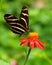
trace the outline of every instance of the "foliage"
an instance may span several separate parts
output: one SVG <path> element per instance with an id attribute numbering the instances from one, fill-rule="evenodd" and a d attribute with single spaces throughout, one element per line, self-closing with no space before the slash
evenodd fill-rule
<path id="1" fill-rule="evenodd" d="M 26 55 L 25 50 L 27 51 L 28 49 L 29 48 L 25 47 L 24 48 L 20 46 L 19 37 L 19 36 L 10 31 L 6 22 L 4 19 L 4 14 L 9 13 L 14 15 L 19 18 L 19 16 L 22 6 L 25 5 L 28 7 L 29 17 L 29 23 L 30 31 L 33 32 L 37 32 L 39 35 L 39 39 L 44 42 L 45 42 L 45 48 L 43 50 L 33 49 L 32 50 L 28 60 L 27 65 L 52 65 L 52 8 L 50 6 L 52 3 L 52 1 L 50 0 L 45 4 L 49 6 L 39 9 L 33 6 L 35 4 L 32 2 L 36 2 L 33 0 L 0 0 L 0 65 L 9 65 L 11 60 L 11 59 L 15 59 L 17 61 L 18 65 L 23 65 L 23 64 L 25 60 Z"/>

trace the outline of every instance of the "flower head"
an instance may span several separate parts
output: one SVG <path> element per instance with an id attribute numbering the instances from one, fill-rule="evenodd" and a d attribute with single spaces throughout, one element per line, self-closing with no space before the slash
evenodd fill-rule
<path id="1" fill-rule="evenodd" d="M 34 32 L 30 32 L 27 38 L 22 38 L 20 39 L 20 43 L 22 46 L 26 46 L 26 45 L 30 47 L 30 49 L 34 48 L 37 47 L 35 48 L 43 49 L 44 48 L 43 44 L 40 40 L 36 39 L 38 38 L 38 33 Z"/>
<path id="2" fill-rule="evenodd" d="M 13 59 L 10 63 L 10 65 L 16 65 L 18 63 L 14 60 Z"/>

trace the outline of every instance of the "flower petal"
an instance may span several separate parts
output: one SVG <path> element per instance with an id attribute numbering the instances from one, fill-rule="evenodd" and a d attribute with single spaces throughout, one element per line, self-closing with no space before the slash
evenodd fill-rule
<path id="1" fill-rule="evenodd" d="M 23 46 L 27 45 L 28 41 L 28 39 L 26 38 L 21 38 L 20 41 L 21 43 L 19 44 Z"/>
<path id="2" fill-rule="evenodd" d="M 34 48 L 34 43 L 31 39 L 30 44 L 30 49 Z"/>
<path id="3" fill-rule="evenodd" d="M 42 49 L 44 48 L 43 43 L 38 40 L 35 40 L 35 44 L 37 48 Z"/>

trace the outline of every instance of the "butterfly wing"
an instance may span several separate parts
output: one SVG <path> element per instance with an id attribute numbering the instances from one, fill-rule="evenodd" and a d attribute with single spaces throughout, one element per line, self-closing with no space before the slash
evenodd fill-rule
<path id="1" fill-rule="evenodd" d="M 26 29 L 27 31 L 29 27 L 28 26 L 29 19 L 28 16 L 28 8 L 25 6 L 24 5 L 20 14 L 20 22 Z"/>
<path id="2" fill-rule="evenodd" d="M 20 25 L 20 21 L 14 16 L 10 14 L 5 14 L 4 17 L 8 24 L 11 31 L 15 32 L 14 33 L 22 35 L 26 30 L 23 26 L 21 23 Z"/>
<path id="3" fill-rule="evenodd" d="M 22 35 L 24 32 L 28 31 L 28 10 L 26 6 L 23 6 L 20 16 L 20 20 L 19 20 L 14 16 L 10 14 L 5 14 L 4 17 L 7 22 L 9 25 L 9 27 L 11 30 L 12 31 L 15 33 Z"/>

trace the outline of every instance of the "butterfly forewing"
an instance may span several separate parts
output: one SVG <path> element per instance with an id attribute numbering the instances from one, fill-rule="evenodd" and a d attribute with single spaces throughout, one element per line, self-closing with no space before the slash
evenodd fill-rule
<path id="1" fill-rule="evenodd" d="M 14 31 L 13 32 L 21 35 L 28 30 L 28 12 L 27 7 L 24 6 L 22 9 L 20 16 L 20 20 L 19 20 L 14 16 L 10 14 L 5 14 L 4 17 L 8 24 L 10 29 L 12 30 L 10 31 Z"/>
<path id="2" fill-rule="evenodd" d="M 28 18 L 29 20 L 28 15 L 28 10 L 26 6 L 23 6 L 20 16 L 20 20 L 22 25 L 28 30 L 28 20 L 29 22 Z"/>

